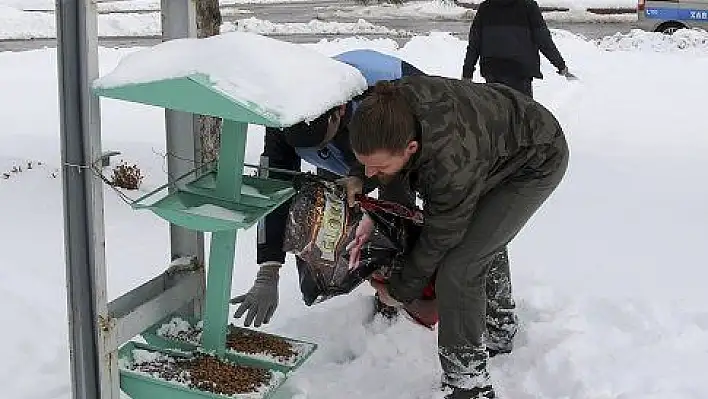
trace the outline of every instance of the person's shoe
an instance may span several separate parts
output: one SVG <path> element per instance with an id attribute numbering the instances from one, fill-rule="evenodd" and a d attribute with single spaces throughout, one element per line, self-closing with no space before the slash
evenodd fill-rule
<path id="1" fill-rule="evenodd" d="M 488 358 L 492 358 L 498 355 L 509 354 L 513 351 L 509 348 L 503 348 L 497 349 L 487 347 Z"/>
<path id="2" fill-rule="evenodd" d="M 374 306 L 375 314 L 379 314 L 383 316 L 383 317 L 387 319 L 391 319 L 395 318 L 398 314 L 398 308 L 391 306 L 389 306 L 380 301 L 378 294 L 375 294 L 374 299 Z"/>
<path id="3" fill-rule="evenodd" d="M 486 321 L 486 333 L 484 337 L 485 344 L 490 358 L 499 354 L 507 354 L 512 351 L 514 343 L 514 339 L 519 329 L 519 322 L 518 317 L 514 314 L 512 310 L 502 311 L 498 311 L 494 317 L 488 314 Z"/>
<path id="4" fill-rule="evenodd" d="M 446 387 L 444 388 L 447 393 L 444 399 L 494 399 L 496 398 L 494 390 L 491 386 L 486 386 L 488 387 L 466 389 L 455 387 Z"/>
<path id="5" fill-rule="evenodd" d="M 513 346 L 513 336 L 506 338 L 494 342 L 490 342 L 488 335 L 486 338 L 486 348 L 489 359 L 498 355 L 509 354 L 512 352 Z"/>

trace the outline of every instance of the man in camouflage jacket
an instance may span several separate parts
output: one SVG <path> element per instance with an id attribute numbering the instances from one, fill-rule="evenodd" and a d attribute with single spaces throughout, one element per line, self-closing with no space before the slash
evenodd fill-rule
<path id="1" fill-rule="evenodd" d="M 366 176 L 376 176 L 384 182 L 402 178 L 423 198 L 425 222 L 420 240 L 410 254 L 402 271 L 392 277 L 386 285 L 373 283 L 382 299 L 392 305 L 409 302 L 418 296 L 432 274 L 437 272 L 436 285 L 440 319 L 438 340 L 440 361 L 444 372 L 443 383 L 450 399 L 495 398 L 487 369 L 488 353 L 509 352 L 516 328 L 508 265 L 489 272 L 494 255 L 511 241 L 560 182 L 568 164 L 569 152 L 561 126 L 549 111 L 529 97 L 500 84 L 480 84 L 459 80 L 436 77 L 410 77 L 394 82 L 380 82 L 361 104 L 349 125 L 352 148 L 365 169 Z"/>

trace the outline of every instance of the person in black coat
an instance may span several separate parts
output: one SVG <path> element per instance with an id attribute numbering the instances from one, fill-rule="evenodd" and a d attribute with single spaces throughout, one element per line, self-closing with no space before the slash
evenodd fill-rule
<path id="1" fill-rule="evenodd" d="M 532 97 L 532 78 L 541 78 L 539 50 L 557 69 L 558 73 L 570 79 L 575 78 L 568 71 L 565 61 L 554 43 L 537 3 L 533 0 L 485 0 L 480 4 L 470 29 L 468 46 L 463 67 L 463 78 L 471 80 L 478 58 L 480 62 L 480 71 L 487 83 L 501 83 Z"/>

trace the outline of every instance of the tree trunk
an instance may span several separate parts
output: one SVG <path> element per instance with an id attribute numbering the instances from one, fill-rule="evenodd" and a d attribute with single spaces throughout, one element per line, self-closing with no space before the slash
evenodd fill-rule
<path id="1" fill-rule="evenodd" d="M 201 150 L 201 158 L 203 163 L 207 163 L 216 160 L 218 156 L 220 145 L 220 139 L 222 122 L 220 118 L 200 115 L 198 118 L 199 122 L 199 127 Z M 197 30 L 199 39 L 219 34 L 222 21 L 218 0 L 196 0 L 195 2 L 197 17 Z"/>

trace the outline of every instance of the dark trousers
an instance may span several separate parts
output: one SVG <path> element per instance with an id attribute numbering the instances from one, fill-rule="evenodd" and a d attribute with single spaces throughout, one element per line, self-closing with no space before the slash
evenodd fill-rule
<path id="1" fill-rule="evenodd" d="M 530 97 L 533 97 L 532 78 L 504 76 L 490 76 L 484 76 L 486 83 L 498 83 L 503 84 L 525 94 Z"/>
<path id="2" fill-rule="evenodd" d="M 475 397 L 485 398 L 494 396 L 487 369 L 487 349 L 501 349 L 510 344 L 516 329 L 513 311 L 514 304 L 511 292 L 508 258 L 500 254 L 552 192 L 560 182 L 566 170 L 569 156 L 564 138 L 559 134 L 556 148 L 563 149 L 547 161 L 558 167 L 549 173 L 539 176 L 512 176 L 480 198 L 473 218 L 460 244 L 447 253 L 437 271 L 436 288 L 440 320 L 438 337 L 439 355 L 444 374 L 443 384 L 472 392 Z"/>

